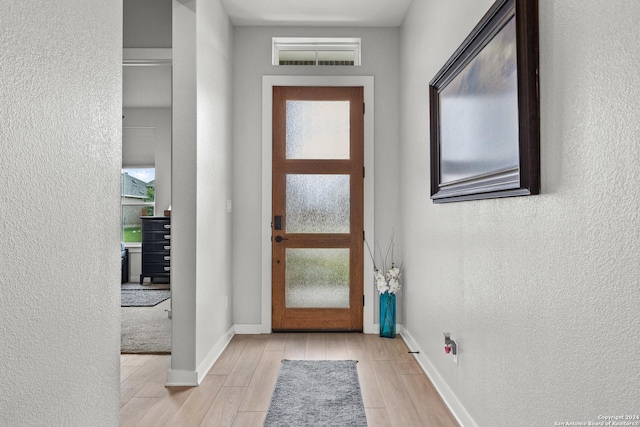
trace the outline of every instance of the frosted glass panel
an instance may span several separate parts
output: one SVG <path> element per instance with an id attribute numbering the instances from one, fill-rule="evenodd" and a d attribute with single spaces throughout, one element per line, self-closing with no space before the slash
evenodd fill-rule
<path id="1" fill-rule="evenodd" d="M 349 308 L 349 249 L 294 249 L 288 248 L 286 252 L 286 280 L 285 295 L 287 308 Z"/>
<path id="2" fill-rule="evenodd" d="M 286 233 L 350 233 L 350 175 L 343 175 L 288 174 L 286 178 Z"/>
<path id="3" fill-rule="evenodd" d="M 286 159 L 350 159 L 350 101 L 294 101 L 288 100 L 286 104 Z"/>

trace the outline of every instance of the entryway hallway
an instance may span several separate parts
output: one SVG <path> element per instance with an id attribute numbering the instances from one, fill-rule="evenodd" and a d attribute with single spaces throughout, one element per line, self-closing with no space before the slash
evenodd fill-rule
<path id="1" fill-rule="evenodd" d="M 170 356 L 146 355 L 121 355 L 121 426 L 153 427 L 166 426 L 233 426 L 262 426 L 281 364 L 282 359 L 321 360 L 358 360 L 358 372 L 368 425 L 390 427 L 452 427 L 457 425 L 436 391 L 411 354 L 400 336 L 393 339 L 380 338 L 376 335 L 356 333 L 280 333 L 259 335 L 235 335 L 199 387 L 164 387 Z"/>

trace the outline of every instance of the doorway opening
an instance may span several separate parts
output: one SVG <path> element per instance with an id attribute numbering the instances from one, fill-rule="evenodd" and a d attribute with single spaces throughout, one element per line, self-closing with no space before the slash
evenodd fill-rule
<path id="1" fill-rule="evenodd" d="M 172 322 L 171 316 L 170 253 L 170 241 L 164 235 L 170 236 L 170 216 L 164 215 L 171 203 L 171 157 L 172 135 L 171 125 L 172 107 L 172 53 L 170 48 L 131 49 L 126 47 L 123 52 L 123 104 L 122 161 L 122 246 L 127 260 L 123 264 L 121 291 L 121 353 L 146 353 L 167 354 L 171 353 L 171 340 Z M 152 229 L 159 223 L 163 230 Z"/>

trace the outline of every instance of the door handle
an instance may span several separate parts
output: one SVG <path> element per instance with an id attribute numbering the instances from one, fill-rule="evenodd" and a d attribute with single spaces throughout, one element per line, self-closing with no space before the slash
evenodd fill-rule
<path id="1" fill-rule="evenodd" d="M 283 238 L 283 237 L 279 235 L 275 237 L 275 241 L 278 242 L 278 243 L 283 241 L 284 240 L 288 240 L 287 238 Z"/>

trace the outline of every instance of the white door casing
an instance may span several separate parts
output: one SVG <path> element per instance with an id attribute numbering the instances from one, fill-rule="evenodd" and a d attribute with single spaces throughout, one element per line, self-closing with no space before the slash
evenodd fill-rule
<path id="1" fill-rule="evenodd" d="M 365 117 L 364 122 L 364 161 L 366 173 L 364 181 L 364 230 L 368 241 L 375 241 L 374 228 L 374 76 L 263 76 L 262 92 L 262 208 L 261 221 L 262 225 L 261 244 L 261 274 L 262 280 L 261 333 L 271 333 L 272 317 L 272 298 L 271 277 L 272 253 L 271 249 L 272 193 L 272 102 L 273 86 L 364 86 Z M 365 333 L 375 333 L 374 310 L 377 296 L 374 292 L 372 275 L 373 263 L 369 256 L 364 256 L 364 285 L 365 305 L 363 313 L 363 327 Z"/>

